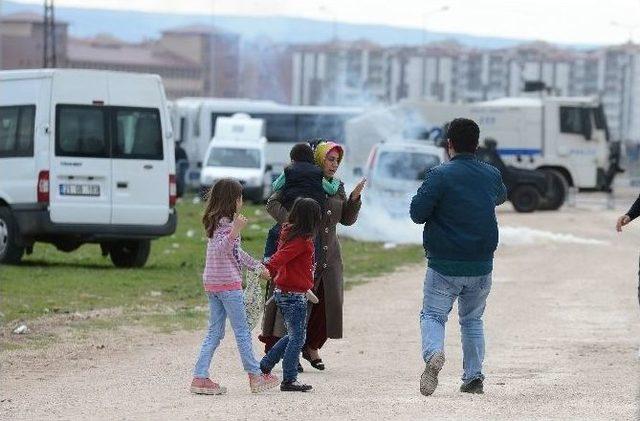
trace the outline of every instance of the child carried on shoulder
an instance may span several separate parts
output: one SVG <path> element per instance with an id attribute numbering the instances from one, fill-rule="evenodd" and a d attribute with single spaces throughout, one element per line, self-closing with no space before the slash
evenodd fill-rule
<path id="1" fill-rule="evenodd" d="M 298 143 L 291 148 L 290 155 L 291 163 L 285 168 L 283 173 L 273 182 L 273 192 L 281 191 L 281 204 L 289 212 L 295 200 L 300 197 L 313 198 L 323 209 L 326 201 L 326 195 L 334 195 L 339 187 L 339 179 L 332 182 L 326 180 L 320 167 L 315 164 L 313 148 L 307 143 Z M 276 250 L 281 226 L 278 222 L 269 230 L 265 246 L 264 256 L 267 260 Z"/>

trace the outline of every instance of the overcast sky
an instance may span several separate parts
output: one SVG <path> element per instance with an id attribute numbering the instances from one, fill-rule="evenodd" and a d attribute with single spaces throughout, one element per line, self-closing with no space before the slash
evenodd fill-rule
<path id="1" fill-rule="evenodd" d="M 536 39 L 566 43 L 595 44 L 613 44 L 627 41 L 631 33 L 635 42 L 640 42 L 640 0 L 441 0 L 260 0 L 54 0 L 57 6 L 66 6 L 140 10 L 157 12 L 241 15 L 281 15 L 312 18 L 330 21 L 335 20 L 356 23 L 372 23 L 415 28 L 425 28 L 440 32 L 453 32 L 513 38 Z M 22 0 L 22 2 L 42 4 L 42 0 Z M 444 7 L 448 7 L 447 11 L 436 11 Z"/>

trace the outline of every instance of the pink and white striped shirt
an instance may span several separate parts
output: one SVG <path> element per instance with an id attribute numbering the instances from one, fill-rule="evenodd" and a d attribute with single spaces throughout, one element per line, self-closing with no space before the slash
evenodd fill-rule
<path id="1" fill-rule="evenodd" d="M 232 230 L 232 226 L 231 221 L 227 218 L 222 218 L 213 234 L 212 238 L 208 238 L 205 267 L 203 274 L 203 282 L 205 291 L 210 292 L 217 292 L 242 289 L 242 269 L 246 268 L 254 270 L 260 266 L 261 262 L 253 258 L 241 249 L 240 244 L 241 240 L 239 236 L 235 239 L 231 239 L 230 234 Z"/>

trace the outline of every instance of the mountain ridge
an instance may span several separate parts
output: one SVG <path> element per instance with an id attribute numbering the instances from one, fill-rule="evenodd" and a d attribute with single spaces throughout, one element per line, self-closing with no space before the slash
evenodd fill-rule
<path id="1" fill-rule="evenodd" d="M 59 6 L 55 8 L 56 18 L 69 23 L 69 34 L 78 37 L 92 37 L 98 34 L 109 33 L 127 42 L 141 42 L 150 38 L 157 38 L 163 30 L 190 25 L 210 25 L 241 35 L 245 41 L 251 41 L 267 39 L 275 43 L 297 44 L 326 42 L 333 39 L 334 23 L 325 21 L 305 18 L 278 16 L 248 16 L 176 14 L 123 10 L 97 9 Z M 453 40 L 471 48 L 495 49 L 512 47 L 519 44 L 534 42 L 530 40 L 471 35 L 460 33 L 448 33 L 424 31 L 420 29 L 405 28 L 379 24 L 362 24 L 335 22 L 335 31 L 337 38 L 343 41 L 367 40 L 387 47 L 397 45 L 414 46 L 432 42 Z M 42 5 L 4 0 L 0 14 L 5 15 L 22 12 L 28 12 L 42 14 Z M 549 43 L 558 46 L 580 49 L 598 47 L 593 45 L 568 45 L 556 43 Z M 116 33 L 112 28 L 119 28 Z"/>

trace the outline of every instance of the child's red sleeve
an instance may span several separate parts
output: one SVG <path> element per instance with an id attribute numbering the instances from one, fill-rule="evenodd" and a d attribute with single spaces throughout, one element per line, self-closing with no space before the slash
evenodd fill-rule
<path id="1" fill-rule="evenodd" d="M 266 266 L 273 278 L 281 266 L 283 266 L 296 257 L 305 251 L 304 239 L 300 237 L 287 242 L 280 247 L 271 257 L 267 263 Z"/>

